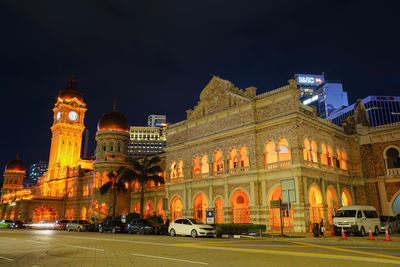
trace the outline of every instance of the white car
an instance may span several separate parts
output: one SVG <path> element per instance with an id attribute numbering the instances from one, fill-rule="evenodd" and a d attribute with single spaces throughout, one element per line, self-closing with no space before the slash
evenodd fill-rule
<path id="1" fill-rule="evenodd" d="M 198 236 L 208 236 L 213 237 L 216 235 L 216 231 L 214 227 L 203 223 L 197 219 L 178 219 L 173 222 L 169 224 L 168 231 L 171 236 L 182 235 L 189 235 L 193 237 L 194 238 Z"/>

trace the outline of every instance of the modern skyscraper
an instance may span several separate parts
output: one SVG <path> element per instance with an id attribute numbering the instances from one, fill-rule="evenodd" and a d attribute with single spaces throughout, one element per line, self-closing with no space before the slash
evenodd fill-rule
<path id="1" fill-rule="evenodd" d="M 25 185 L 35 185 L 37 182 L 39 177 L 43 176 L 44 172 L 46 172 L 48 169 L 48 162 L 44 161 L 40 161 L 31 165 L 29 170 L 29 174 L 28 178 L 25 179 Z"/>
<path id="2" fill-rule="evenodd" d="M 166 122 L 166 116 L 164 115 L 155 115 L 153 114 L 148 116 L 148 126 L 154 127 L 158 127 L 165 126 Z"/>

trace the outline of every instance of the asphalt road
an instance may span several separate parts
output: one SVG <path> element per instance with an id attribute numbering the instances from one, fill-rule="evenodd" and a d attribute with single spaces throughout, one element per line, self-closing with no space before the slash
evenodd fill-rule
<path id="1" fill-rule="evenodd" d="M 400 265 L 400 236 L 394 236 L 392 242 L 385 242 L 382 235 L 375 241 L 369 241 L 364 238 L 352 237 L 341 241 L 339 237 L 331 237 L 323 239 L 317 239 L 308 237 L 285 239 L 281 238 L 243 239 L 194 238 L 186 237 L 150 236 L 103 233 L 91 233 L 63 232 L 48 230 L 0 230 L 0 265 L 5 266 L 96 266 L 203 266 L 304 266 L 391 266 Z"/>

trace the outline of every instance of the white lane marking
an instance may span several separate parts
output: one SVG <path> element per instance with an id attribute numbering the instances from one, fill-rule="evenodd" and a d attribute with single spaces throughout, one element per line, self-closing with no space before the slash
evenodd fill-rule
<path id="1" fill-rule="evenodd" d="M 48 244 L 49 242 L 42 241 L 32 240 L 28 240 L 26 241 L 33 242 L 43 244 Z"/>
<path id="2" fill-rule="evenodd" d="M 208 265 L 208 263 L 202 262 L 193 261 L 180 259 L 165 257 L 156 256 L 150 255 L 138 254 L 132 253 L 132 255 L 144 257 L 154 258 L 159 259 L 175 261 L 191 263 L 195 264 Z"/>
<path id="3" fill-rule="evenodd" d="M 2 259 L 10 261 L 14 261 L 14 259 L 7 258 L 2 256 L 0 256 L 0 259 Z"/>
<path id="4" fill-rule="evenodd" d="M 99 249 L 87 247 L 78 246 L 70 245 L 63 245 L 66 247 L 78 248 L 91 250 L 102 251 L 104 252 L 104 249 Z"/>
<path id="5" fill-rule="evenodd" d="M 16 238 L 2 237 L 1 238 L 12 240 L 16 240 Z"/>
<path id="6" fill-rule="evenodd" d="M 271 251 L 265 250 L 257 251 L 249 249 L 234 249 L 218 247 L 208 247 L 188 245 L 172 244 L 165 243 L 149 242 L 129 240 L 122 240 L 103 238 L 80 237 L 76 236 L 61 236 L 59 237 L 82 239 L 86 239 L 106 241 L 110 241 L 128 243 L 133 243 L 144 244 L 165 246 L 191 248 L 199 249 L 220 250 L 225 250 L 239 252 L 243 252 L 259 254 L 267 254 L 284 255 L 306 257 L 310 257 L 330 259 L 339 259 L 353 261 L 359 261 L 372 262 L 385 263 L 400 264 L 400 261 L 382 260 L 382 261 L 376 258 L 364 258 L 360 257 L 354 258 L 350 258 L 353 256 L 345 257 L 337 256 L 333 256 L 329 254 L 323 254 L 317 255 L 310 253 L 304 253 L 298 252 L 300 253 L 290 252 Z"/>

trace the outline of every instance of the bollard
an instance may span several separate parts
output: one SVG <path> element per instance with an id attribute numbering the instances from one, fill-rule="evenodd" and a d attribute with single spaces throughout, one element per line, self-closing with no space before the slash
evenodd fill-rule
<path id="1" fill-rule="evenodd" d="M 342 240 L 346 240 L 346 235 L 342 226 L 341 231 L 341 238 Z"/>
<path id="2" fill-rule="evenodd" d="M 383 241 L 392 241 L 390 238 L 390 236 L 388 232 L 388 227 L 386 227 L 385 232 L 385 240 Z"/>
<path id="3" fill-rule="evenodd" d="M 369 236 L 368 240 L 375 240 L 372 233 L 371 228 L 370 226 L 369 229 Z"/>

